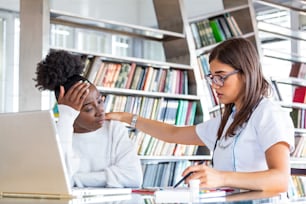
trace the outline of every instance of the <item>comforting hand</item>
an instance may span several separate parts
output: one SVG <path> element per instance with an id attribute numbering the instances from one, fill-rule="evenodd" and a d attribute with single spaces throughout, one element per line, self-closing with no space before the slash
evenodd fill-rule
<path id="1" fill-rule="evenodd" d="M 183 176 L 184 176 L 190 172 L 194 172 L 185 180 L 185 183 L 190 183 L 188 182 L 192 179 L 200 179 L 200 187 L 213 188 L 221 187 L 224 186 L 224 180 L 222 172 L 216 170 L 212 168 L 205 165 L 206 164 L 202 164 L 200 165 L 194 165 L 189 167 L 185 169 L 182 175 Z"/>
<path id="2" fill-rule="evenodd" d="M 58 104 L 62 104 L 67 105 L 75 109 L 76 110 L 80 111 L 85 100 L 89 92 L 89 88 L 90 84 L 85 82 L 81 82 L 81 81 L 73 85 L 65 94 L 65 91 L 63 86 L 60 87 L 60 93 L 58 99 Z"/>
<path id="3" fill-rule="evenodd" d="M 105 119 L 108 120 L 112 120 L 123 121 L 122 117 L 125 115 L 128 117 L 129 113 L 121 112 L 109 112 L 111 113 L 106 113 L 105 115 Z"/>

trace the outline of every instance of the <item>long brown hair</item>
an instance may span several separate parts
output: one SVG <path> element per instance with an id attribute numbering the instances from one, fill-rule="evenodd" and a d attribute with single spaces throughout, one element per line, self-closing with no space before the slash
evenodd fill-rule
<path id="1" fill-rule="evenodd" d="M 233 122 L 230 126 L 226 132 L 225 136 L 231 137 L 236 135 L 236 131 L 246 123 L 263 96 L 268 96 L 270 92 L 270 85 L 263 75 L 262 69 L 257 51 L 253 45 L 250 41 L 243 38 L 233 38 L 228 40 L 224 41 L 214 48 L 210 54 L 209 59 L 209 63 L 213 60 L 217 59 L 217 60 L 234 68 L 235 69 L 240 70 L 239 74 L 244 78 L 245 85 L 244 86 L 244 90 L 242 98 L 244 102 L 241 108 L 235 115 Z M 223 131 L 227 121 L 232 112 L 234 104 L 230 103 L 231 104 L 224 104 L 224 111 L 221 119 L 221 123 L 218 132 L 218 140 L 222 135 Z"/>

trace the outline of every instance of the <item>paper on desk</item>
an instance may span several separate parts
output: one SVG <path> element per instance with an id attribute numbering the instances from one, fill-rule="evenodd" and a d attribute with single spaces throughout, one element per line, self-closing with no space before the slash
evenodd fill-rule
<path id="1" fill-rule="evenodd" d="M 207 201 L 207 199 L 212 199 L 215 201 L 225 201 L 225 196 L 227 195 L 228 191 L 229 190 L 211 189 L 201 189 L 199 193 L 198 191 L 198 196 L 195 197 L 191 190 L 189 188 L 185 187 L 180 187 L 182 188 L 167 188 L 160 190 L 155 191 L 154 196 L 155 194 L 155 199 L 156 203 L 161 203 L 168 202 L 166 203 L 184 202 L 188 202 L 203 201 Z"/>

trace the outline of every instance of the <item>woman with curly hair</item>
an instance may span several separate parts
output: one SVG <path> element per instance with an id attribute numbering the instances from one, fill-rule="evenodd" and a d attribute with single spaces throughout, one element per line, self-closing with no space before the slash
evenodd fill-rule
<path id="1" fill-rule="evenodd" d="M 196 145 L 206 145 L 213 153 L 213 169 L 205 164 L 190 166 L 183 172 L 183 176 L 191 174 L 184 182 L 188 183 L 192 179 L 199 179 L 202 187 L 230 187 L 254 190 L 287 192 L 290 173 L 290 152 L 294 147 L 294 127 L 288 112 L 269 99 L 269 84 L 263 75 L 258 54 L 252 43 L 244 38 L 232 38 L 217 45 L 210 53 L 209 60 L 211 74 L 207 75 L 207 80 L 215 91 L 219 100 L 224 106 L 224 111 L 222 115 L 196 125 L 184 127 L 179 127 L 140 117 L 134 116 L 130 113 L 107 113 L 105 118 L 130 123 L 134 117 L 133 123 L 136 124 L 136 128 L 159 139 L 169 142 Z"/>
<path id="2" fill-rule="evenodd" d="M 84 64 L 79 55 L 75 55 L 66 51 L 56 50 L 49 53 L 42 61 L 37 64 L 36 79 L 36 87 L 40 90 L 47 90 L 54 91 L 57 100 L 59 112 L 59 119 L 57 123 L 58 130 L 68 170 L 71 177 L 72 186 L 85 187 L 140 187 L 142 183 L 142 171 L 140 161 L 137 156 L 136 149 L 132 141 L 128 137 L 127 129 L 122 123 L 115 121 L 105 121 L 104 102 L 101 94 L 93 84 L 81 75 L 84 68 Z"/>

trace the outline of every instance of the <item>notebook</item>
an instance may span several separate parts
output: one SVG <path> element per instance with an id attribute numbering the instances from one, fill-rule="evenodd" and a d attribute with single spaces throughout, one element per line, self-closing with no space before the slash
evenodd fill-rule
<path id="1" fill-rule="evenodd" d="M 96 195 L 112 195 L 131 194 L 131 188 L 71 188 L 60 146 L 59 137 L 56 130 L 56 126 L 52 111 L 45 110 L 43 111 L 31 111 L 12 113 L 4 113 L 0 114 L 0 151 L 1 149 L 0 159 L 1 163 L 0 168 L 0 196 L 5 197 L 28 197 L 51 198 L 75 198 L 88 197 Z"/>

